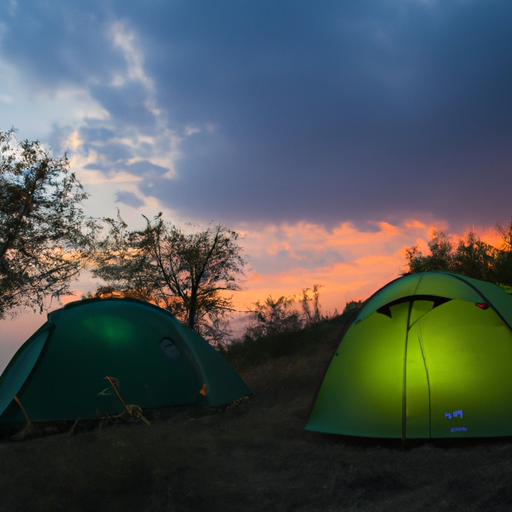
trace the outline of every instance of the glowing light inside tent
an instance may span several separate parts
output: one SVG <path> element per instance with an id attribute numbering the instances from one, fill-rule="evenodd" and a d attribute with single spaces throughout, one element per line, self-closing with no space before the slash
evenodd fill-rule
<path id="1" fill-rule="evenodd" d="M 357 322 L 350 327 L 342 340 L 325 376 L 307 426 L 308 430 L 358 436 L 408 438 L 479 437 L 510 435 L 512 422 L 512 373 L 511 369 L 512 353 L 512 298 L 494 285 L 449 273 L 431 272 L 404 277 L 389 284 L 371 298 L 363 308 Z"/>
<path id="2" fill-rule="evenodd" d="M 133 323 L 117 316 L 107 315 L 98 316 L 83 320 L 83 325 L 92 332 L 99 338 L 103 339 L 109 343 L 115 345 L 123 343 L 131 343 L 131 338 L 133 335 Z"/>

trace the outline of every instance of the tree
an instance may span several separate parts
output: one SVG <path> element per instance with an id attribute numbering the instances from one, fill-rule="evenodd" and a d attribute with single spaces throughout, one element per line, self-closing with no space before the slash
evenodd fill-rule
<path id="1" fill-rule="evenodd" d="M 356 301 L 352 300 L 347 302 L 341 316 L 343 317 L 344 321 L 348 324 L 353 322 L 359 313 L 364 304 L 364 301 Z"/>
<path id="2" fill-rule="evenodd" d="M 302 288 L 302 296 L 300 301 L 303 313 L 304 321 L 305 325 L 311 325 L 320 322 L 323 318 L 321 311 L 319 299 L 321 285 L 315 284 L 312 289 L 308 288 Z M 310 305 L 311 301 L 313 304 L 313 309 L 312 311 Z"/>
<path id="3" fill-rule="evenodd" d="M 501 236 L 501 242 L 495 255 L 495 261 L 494 265 L 496 274 L 499 278 L 499 282 L 510 287 L 512 284 L 512 217 L 507 227 L 497 224 L 497 229 Z"/>
<path id="4" fill-rule="evenodd" d="M 270 294 L 263 303 L 258 300 L 254 305 L 255 307 L 252 311 L 255 322 L 247 328 L 246 335 L 254 339 L 260 338 L 266 336 L 270 336 L 284 332 L 299 330 L 302 326 L 300 315 L 293 307 L 294 299 L 290 297 L 281 296 L 275 301 Z"/>
<path id="5" fill-rule="evenodd" d="M 57 296 L 69 293 L 69 283 L 77 278 L 90 253 L 97 227 L 94 221 L 86 218 L 81 208 L 82 202 L 88 197 L 74 173 L 70 171 L 66 155 L 54 158 L 39 141 L 18 141 L 12 130 L 0 131 L 0 319 L 20 306 L 41 307 L 46 296 Z"/>
<path id="6" fill-rule="evenodd" d="M 423 255 L 416 246 L 406 249 L 406 257 L 408 269 L 408 273 L 414 273 L 426 271 L 449 271 L 477 279 L 505 285 L 512 285 L 512 254 L 511 250 L 512 230 L 512 221 L 508 229 L 501 228 L 502 236 L 502 242 L 501 247 L 497 248 L 481 240 L 473 231 L 469 231 L 465 237 L 459 240 L 458 245 L 454 246 L 444 233 L 434 230 L 428 243 L 430 254 Z"/>
<path id="7" fill-rule="evenodd" d="M 465 239 L 461 239 L 453 255 L 453 259 L 452 268 L 454 272 L 473 278 L 496 283 L 500 281 L 497 274 L 495 265 L 496 261 L 497 249 L 481 240 L 474 232 L 470 231 L 467 235 Z"/>
<path id="8" fill-rule="evenodd" d="M 93 271 L 94 275 L 104 280 L 114 289 L 152 301 L 166 308 L 191 328 L 202 331 L 209 320 L 214 323 L 219 321 L 219 316 L 232 309 L 232 297 L 224 293 L 239 289 L 238 278 L 242 276 L 246 261 L 241 257 L 242 248 L 238 245 L 239 234 L 219 224 L 187 234 L 175 225 L 164 222 L 160 213 L 152 221 L 145 217 L 146 229 L 130 231 L 119 215 L 117 220 L 106 219 L 110 226 L 110 232 L 101 245 L 102 249 L 98 256 L 97 265 Z"/>
<path id="9" fill-rule="evenodd" d="M 302 294 L 299 296 L 282 296 L 275 300 L 270 294 L 263 302 L 258 300 L 251 311 L 253 319 L 247 328 L 245 335 L 251 338 L 255 339 L 266 336 L 270 336 L 285 332 L 296 331 L 320 322 L 328 317 L 321 314 L 320 299 L 320 291 L 321 285 L 316 284 L 311 288 L 307 287 L 302 289 Z M 294 306 L 297 297 L 299 298 L 301 313 Z"/>
<path id="10" fill-rule="evenodd" d="M 449 271 L 453 265 L 453 245 L 443 232 L 438 231 L 434 229 L 431 234 L 431 237 L 428 243 L 430 254 L 424 257 L 416 245 L 406 249 L 406 257 L 409 273 L 416 273 L 426 271 Z"/>

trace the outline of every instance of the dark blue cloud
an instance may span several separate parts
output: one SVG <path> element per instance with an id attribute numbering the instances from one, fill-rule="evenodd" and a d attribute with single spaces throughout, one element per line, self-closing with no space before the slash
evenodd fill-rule
<path id="1" fill-rule="evenodd" d="M 152 163 L 148 161 L 139 161 L 134 163 L 126 165 L 125 169 L 131 174 L 138 176 L 143 176 L 147 177 L 154 176 L 158 178 L 170 171 L 169 169 Z"/>
<path id="2" fill-rule="evenodd" d="M 91 86 L 90 90 L 92 97 L 100 103 L 104 109 L 106 109 L 115 121 L 124 128 L 128 126 L 135 126 L 142 133 L 151 133 L 155 125 L 155 117 L 153 113 L 149 111 L 145 103 L 148 96 L 147 90 L 139 83 L 129 82 L 121 86 L 109 85 L 97 85 Z"/>
<path id="3" fill-rule="evenodd" d="M 113 130 L 105 128 L 104 126 L 85 126 L 80 129 L 80 134 L 84 139 L 89 140 L 100 140 L 107 144 L 110 141 L 115 138 L 115 133 Z"/>
<path id="4" fill-rule="evenodd" d="M 122 65 L 121 56 L 107 49 L 111 46 L 107 26 L 112 17 L 108 9 L 108 3 L 92 0 L 85 3 L 75 1 L 55 0 L 50 3 L 31 0 L 12 6 L 10 2 L 1 2 L 0 15 L 6 27 L 2 39 L 2 57 L 9 61 L 25 73 L 31 87 L 36 90 L 44 91 L 61 84 L 78 83 L 85 84 L 92 80 L 109 76 L 115 68 Z"/>
<path id="5" fill-rule="evenodd" d="M 246 2 L 220 0 L 215 2 L 120 1 L 82 3 L 75 0 L 53 4 L 51 8 L 39 2 L 16 17 L 8 18 L 2 54 L 48 87 L 61 83 L 88 84 L 89 92 L 109 114 L 108 132 L 82 131 L 85 145 L 95 146 L 100 139 L 112 149 L 102 149 L 105 162 L 127 167 L 131 155 L 150 161 L 151 146 L 140 156 L 116 146 L 110 135 L 131 128 L 156 137 L 162 130 L 162 119 L 147 107 L 148 89 L 135 80 L 112 85 L 116 72 L 126 72 L 126 63 L 109 38 L 108 25 L 120 19 L 135 35 L 136 47 L 144 57 L 144 71 L 151 80 L 154 104 L 164 115 L 167 129 L 181 135 L 192 125 L 202 130 L 184 138 L 175 167 L 178 178 L 171 180 L 162 172 L 152 172 L 150 180 L 141 181 L 140 190 L 186 216 L 231 222 L 247 220 L 280 221 L 308 220 L 332 224 L 345 220 L 390 219 L 407 215 L 434 215 L 447 218 L 454 225 L 506 221 L 510 214 L 507 192 L 512 184 L 509 147 L 512 134 L 512 30 L 512 4 L 503 0 L 462 2 L 308 2 L 302 0 Z M 140 176 L 147 172 L 141 168 L 132 170 Z"/>
<path id="6" fill-rule="evenodd" d="M 138 196 L 131 192 L 127 191 L 121 191 L 116 194 L 116 202 L 122 203 L 126 205 L 134 208 L 138 208 L 144 205 L 144 201 L 141 200 Z"/>
<path id="7" fill-rule="evenodd" d="M 197 23 L 197 38 L 178 37 L 173 46 L 183 58 L 153 72 L 158 82 L 169 86 L 159 88 L 163 103 L 174 106 L 174 122 L 217 122 L 220 132 L 189 139 L 183 147 L 184 158 L 176 165 L 181 181 L 156 186 L 158 198 L 193 215 L 200 211 L 215 217 L 330 221 L 432 211 L 460 222 L 488 221 L 509 213 L 504 189 L 490 185 L 498 180 L 510 186 L 512 178 L 507 172 L 507 141 L 511 134 L 511 103 L 508 91 L 512 85 L 512 55 L 503 49 L 512 47 L 512 33 L 507 29 L 512 9 L 503 3 L 457 4 L 459 9 L 391 2 L 377 10 L 336 7 L 309 10 L 301 3 L 290 19 L 286 11 L 272 13 L 267 24 L 252 12 L 238 12 L 234 28 L 228 15 L 215 22 L 207 22 L 208 12 Z"/>
<path id="8" fill-rule="evenodd" d="M 120 142 L 110 142 L 112 143 L 103 144 L 100 146 L 95 146 L 94 149 L 97 154 L 101 156 L 101 162 L 106 166 L 110 165 L 113 167 L 123 163 L 133 157 L 133 152 L 129 146 Z"/>

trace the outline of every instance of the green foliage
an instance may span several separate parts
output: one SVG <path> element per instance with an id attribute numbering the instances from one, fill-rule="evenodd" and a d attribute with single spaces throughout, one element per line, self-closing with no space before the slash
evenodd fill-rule
<path id="1" fill-rule="evenodd" d="M 70 169 L 66 155 L 54 158 L 38 141 L 18 141 L 14 136 L 14 129 L 7 131 L 0 131 L 0 317 L 20 306 L 41 307 L 46 296 L 58 296 L 69 292 L 69 283 L 78 276 L 92 250 L 97 226 L 92 220 L 86 218 L 80 205 L 88 196 Z"/>
<path id="2" fill-rule="evenodd" d="M 406 257 L 409 268 L 409 273 L 416 273 L 426 271 L 450 271 L 453 265 L 453 247 L 450 241 L 443 232 L 438 232 L 437 230 L 433 230 L 431 237 L 428 243 L 430 254 L 425 256 L 419 251 L 417 246 L 406 249 Z"/>
<path id="3" fill-rule="evenodd" d="M 243 339 L 222 347 L 221 352 L 234 367 L 238 369 L 257 366 L 273 359 L 300 353 L 306 355 L 318 349 L 319 346 L 324 346 L 340 340 L 341 334 L 347 324 L 342 316 L 329 319 L 325 319 L 308 327 L 299 330 L 282 332 L 256 338 L 252 338 L 246 335 Z"/>
<path id="4" fill-rule="evenodd" d="M 321 310 L 319 301 L 320 291 L 321 285 L 315 284 L 312 289 L 310 288 L 302 288 L 302 296 L 300 301 L 303 313 L 303 319 L 306 325 L 311 325 L 320 322 L 323 318 L 320 310 Z M 314 306 L 311 309 L 311 303 Z"/>
<path id="5" fill-rule="evenodd" d="M 497 227 L 498 231 L 501 235 L 501 243 L 495 254 L 494 263 L 495 271 L 498 277 L 499 277 L 498 282 L 506 286 L 512 286 L 512 218 L 507 227 L 504 227 L 498 224 Z"/>
<path id="6" fill-rule="evenodd" d="M 224 293 L 239 289 L 238 278 L 242 276 L 245 262 L 241 255 L 242 249 L 238 244 L 239 234 L 221 225 L 211 226 L 204 230 L 197 230 L 191 233 L 185 233 L 175 225 L 164 222 L 160 213 L 152 220 L 146 219 L 146 229 L 131 231 L 118 214 L 118 219 L 105 219 L 110 227 L 109 235 L 102 241 L 93 274 L 107 282 L 110 288 L 141 299 L 151 301 L 167 309 L 190 327 L 207 336 L 207 329 L 212 330 L 226 312 L 232 310 L 232 297 Z"/>
<path id="7" fill-rule="evenodd" d="M 353 322 L 357 316 L 364 303 L 363 301 L 350 301 L 347 302 L 343 312 L 340 316 L 342 321 L 349 324 Z"/>
<path id="8" fill-rule="evenodd" d="M 495 247 L 481 240 L 472 230 L 454 246 L 444 233 L 434 230 L 428 243 L 430 254 L 423 255 L 416 245 L 406 249 L 407 273 L 416 273 L 426 271 L 447 271 L 498 284 L 512 285 L 512 220 L 507 229 L 499 227 L 502 234 L 502 242 L 500 247 Z"/>
<path id="9" fill-rule="evenodd" d="M 498 282 L 499 278 L 495 266 L 495 259 L 497 251 L 494 247 L 484 242 L 480 239 L 471 231 L 465 239 L 460 241 L 453 255 L 453 269 L 457 273 L 485 281 Z"/>
<path id="10" fill-rule="evenodd" d="M 254 317 L 254 321 L 247 329 L 246 337 L 255 339 L 267 336 L 271 336 L 285 332 L 296 331 L 302 327 L 301 319 L 297 311 L 293 308 L 294 298 L 282 296 L 275 300 L 269 295 L 262 304 L 259 300 L 254 304 L 255 308 L 252 311 Z"/>
<path id="11" fill-rule="evenodd" d="M 313 325 L 327 318 L 322 315 L 319 299 L 321 285 L 314 285 L 313 288 L 303 288 L 300 300 L 300 307 L 302 313 L 293 307 L 296 301 L 293 296 L 282 296 L 275 300 L 270 294 L 264 302 L 257 301 L 252 311 L 253 319 L 246 331 L 246 337 L 255 339 L 267 336 L 271 336 L 286 332 L 295 332 L 307 326 Z"/>

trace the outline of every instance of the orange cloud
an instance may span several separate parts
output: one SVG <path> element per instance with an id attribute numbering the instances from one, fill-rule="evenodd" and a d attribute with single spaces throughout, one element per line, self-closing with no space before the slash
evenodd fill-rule
<path id="1" fill-rule="evenodd" d="M 408 219 L 399 224 L 380 222 L 371 223 L 369 230 L 359 229 L 351 223 L 343 223 L 332 229 L 310 223 L 271 225 L 244 225 L 236 229 L 245 235 L 241 243 L 249 263 L 249 269 L 242 284 L 243 289 L 233 294 L 236 308 L 243 311 L 250 309 L 257 300 L 263 300 L 270 295 L 274 297 L 299 295 L 303 288 L 310 288 L 314 285 L 321 285 L 320 298 L 324 313 L 341 312 L 348 301 L 365 299 L 386 283 L 398 277 L 405 268 L 405 249 L 416 244 L 423 253 L 428 251 L 427 243 L 433 226 L 416 219 Z M 96 281 L 87 273 L 74 287 L 74 296 L 61 298 L 64 304 L 96 289 Z M 474 230 L 488 243 L 499 244 L 499 235 L 494 228 Z M 442 222 L 435 224 L 438 230 L 446 229 L 446 224 Z M 455 240 L 465 234 L 450 236 Z"/>
<path id="2" fill-rule="evenodd" d="M 310 223 L 305 223 L 259 226 L 243 225 L 244 237 L 243 246 L 253 269 L 244 284 L 244 290 L 234 296 L 239 309 L 247 309 L 257 300 L 264 300 L 269 294 L 276 298 L 283 295 L 288 296 L 300 293 L 302 289 L 318 284 L 322 286 L 320 295 L 324 312 L 342 311 L 347 301 L 365 299 L 389 281 L 398 277 L 405 264 L 405 248 L 417 244 L 426 245 L 431 227 L 417 219 L 409 219 L 398 225 L 382 222 L 373 222 L 366 231 L 346 221 L 332 229 Z"/>
<path id="3" fill-rule="evenodd" d="M 455 234 L 447 233 L 448 225 L 444 221 L 428 224 L 417 219 L 408 219 L 399 224 L 391 224 L 387 222 L 373 222 L 367 231 L 347 222 L 339 225 L 332 229 L 309 223 L 257 226 L 243 225 L 245 238 L 243 244 L 254 272 L 248 275 L 243 290 L 235 295 L 236 304 L 241 310 L 249 307 L 257 300 L 264 300 L 269 294 L 276 298 L 283 295 L 290 296 L 300 293 L 302 289 L 317 284 L 322 286 L 320 296 L 324 312 L 342 311 L 349 300 L 364 300 L 388 282 L 398 277 L 405 268 L 405 249 L 415 245 L 424 253 L 428 253 L 428 242 L 433 228 L 444 232 L 456 242 L 467 233 Z M 484 241 L 499 246 L 500 236 L 496 228 L 472 228 Z"/>
<path id="4" fill-rule="evenodd" d="M 241 243 L 250 266 L 243 284 L 243 291 L 233 293 L 236 309 L 247 312 L 257 300 L 265 300 L 270 294 L 275 298 L 282 296 L 298 296 L 304 288 L 320 285 L 320 301 L 323 313 L 341 313 L 348 301 L 366 299 L 381 287 L 399 276 L 405 265 L 405 248 L 415 245 L 427 253 L 432 226 L 417 219 L 408 219 L 397 225 L 384 222 L 371 223 L 369 230 L 359 229 L 351 223 L 343 223 L 332 229 L 310 223 L 274 225 L 246 225 L 232 227 L 245 236 Z M 45 315 L 21 315 L 17 320 L 0 322 L 0 333 L 5 341 L 3 354 L 0 350 L 0 370 L 3 359 L 7 362 L 16 348 L 45 321 Z M 67 303 L 96 289 L 97 281 L 87 271 L 72 287 L 74 295 L 61 297 L 62 303 Z M 495 228 L 473 227 L 474 231 L 486 242 L 498 245 L 501 237 Z M 437 230 L 443 231 L 455 241 L 466 233 L 448 234 L 446 222 L 435 223 Z M 247 319 L 241 319 L 245 326 Z"/>

